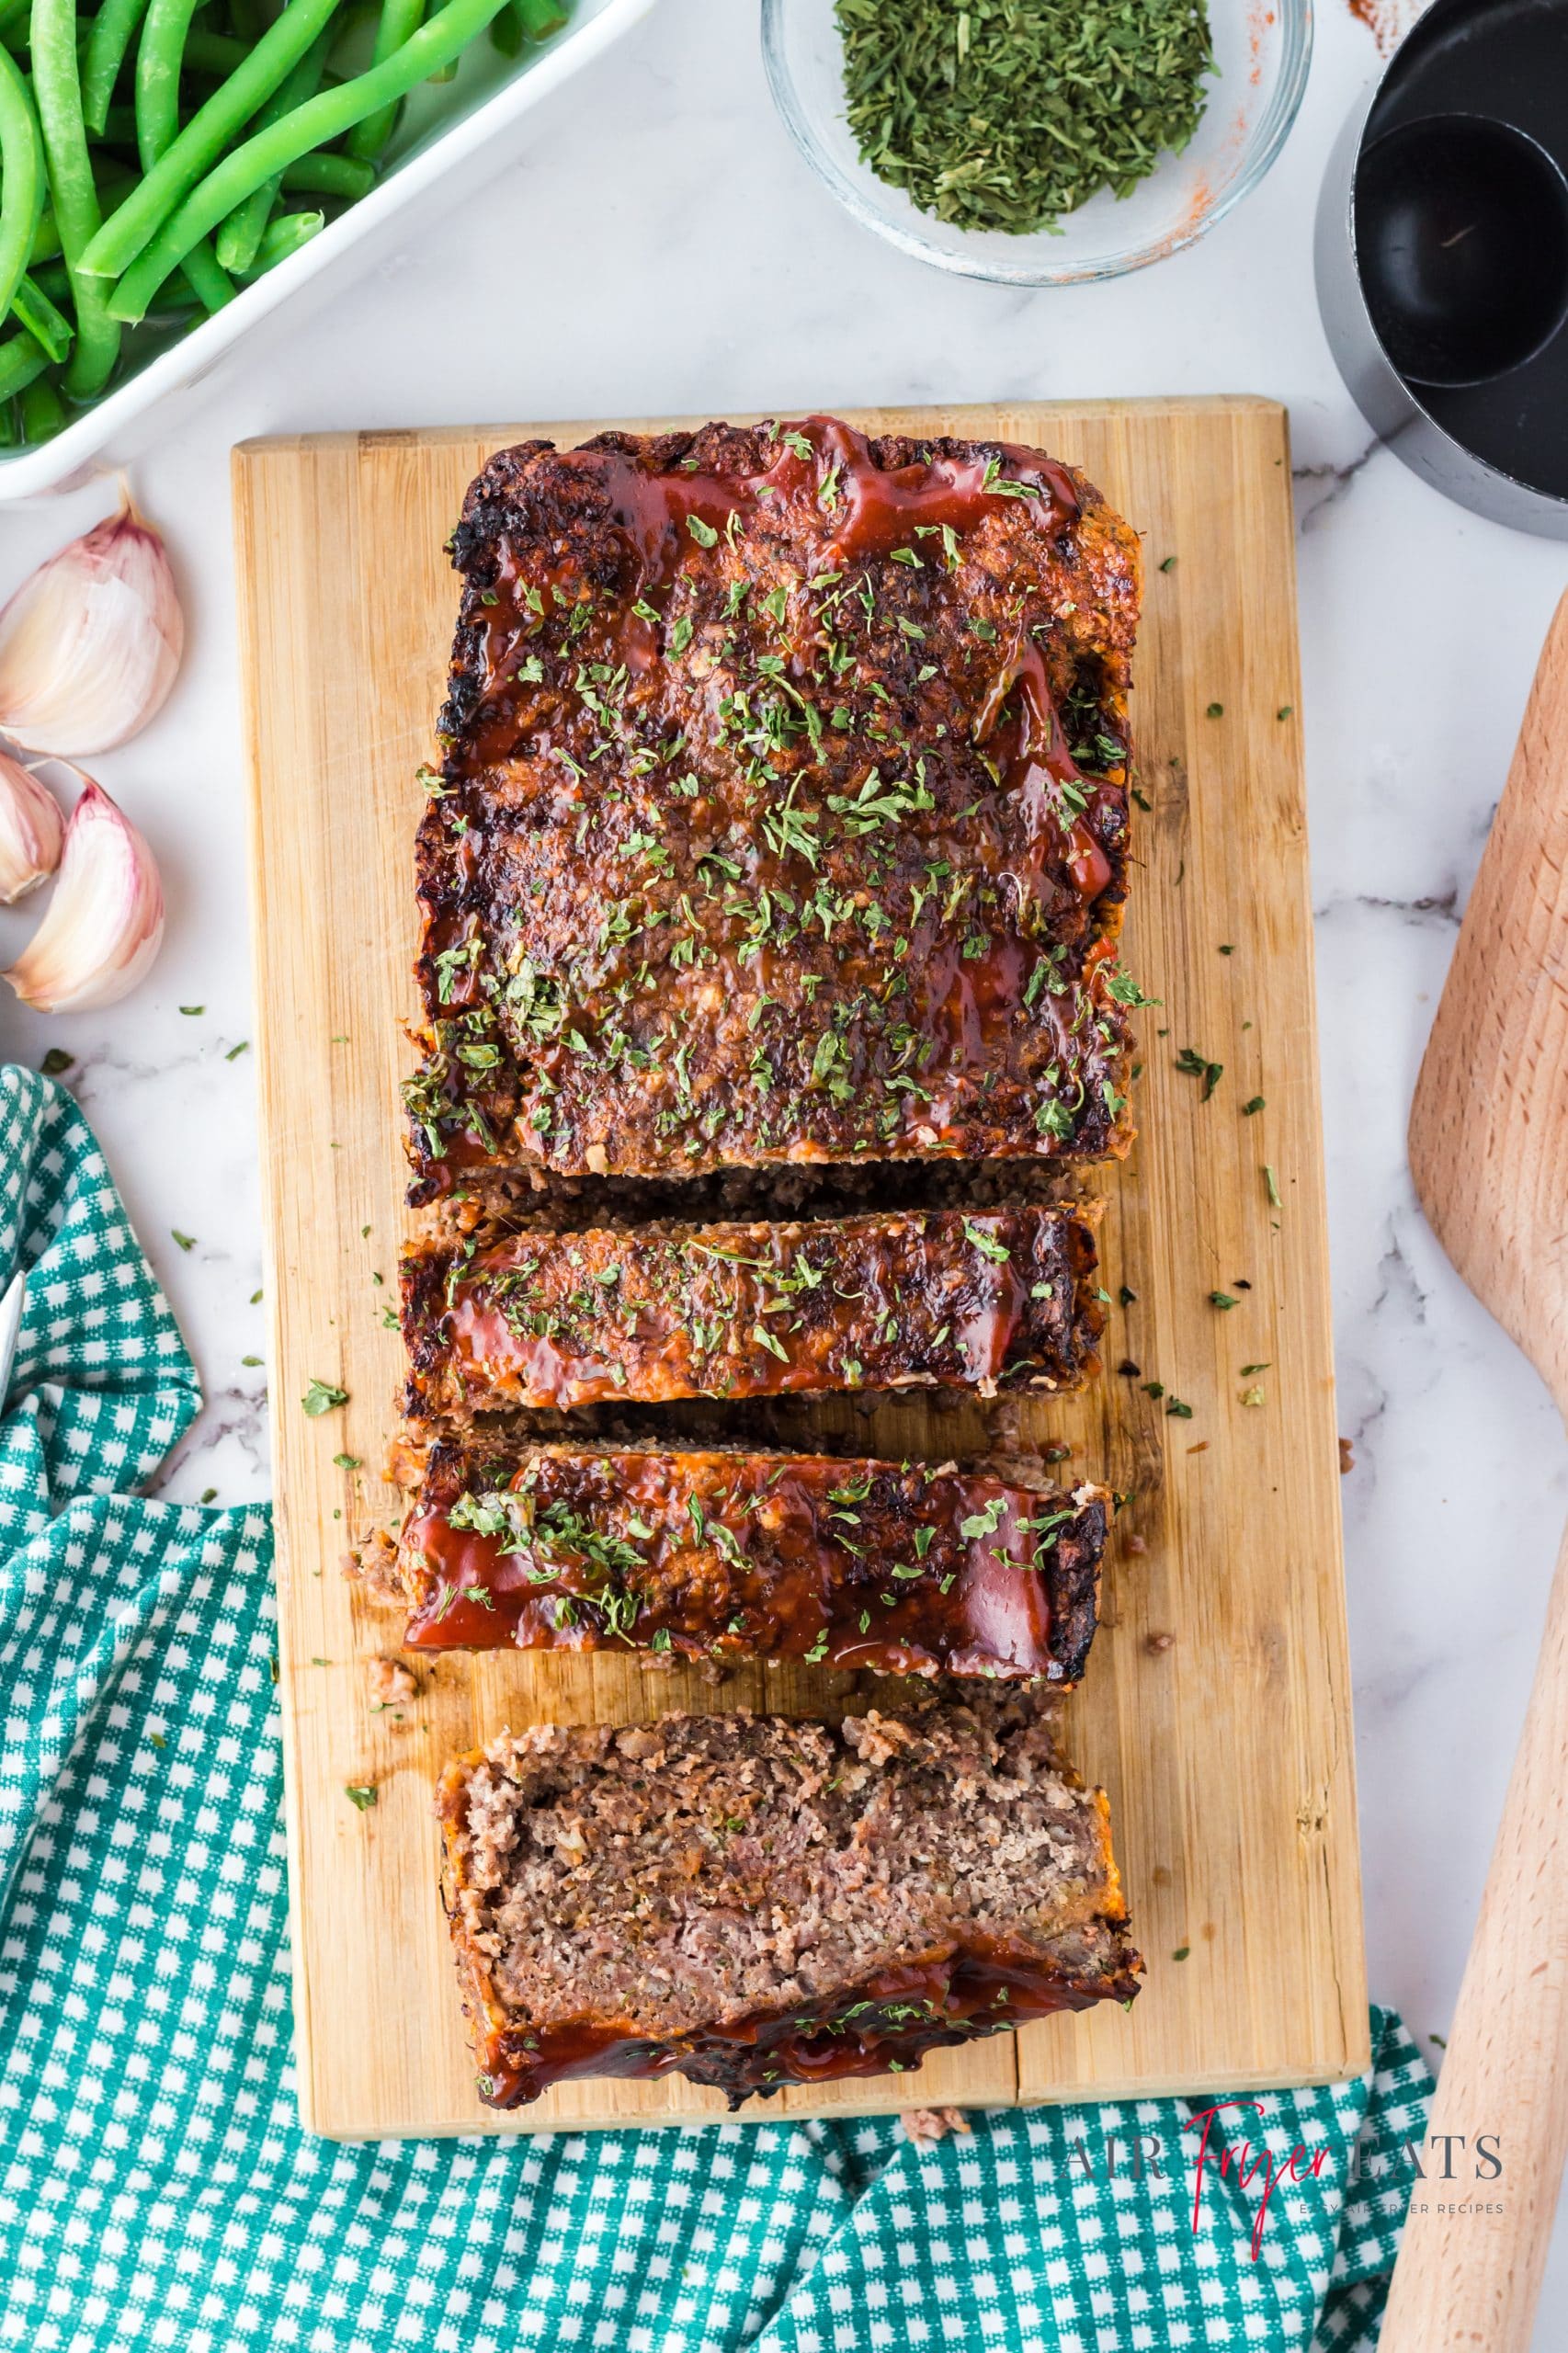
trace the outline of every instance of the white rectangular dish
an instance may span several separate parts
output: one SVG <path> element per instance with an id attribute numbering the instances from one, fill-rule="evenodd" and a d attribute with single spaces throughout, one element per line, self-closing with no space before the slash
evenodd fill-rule
<path id="1" fill-rule="evenodd" d="M 350 256 L 361 266 L 392 241 L 411 204 L 444 210 L 502 165 L 506 135 L 529 111 L 647 14 L 654 0 L 576 0 L 571 18 L 560 34 L 522 59 L 503 58 L 483 37 L 473 44 L 450 84 L 419 88 L 410 99 L 392 148 L 388 176 L 305 246 L 236 296 L 224 309 L 176 337 L 42 448 L 0 455 L 0 506 L 29 501 L 76 486 L 96 472 L 111 472 L 171 428 L 199 398 L 233 373 L 241 348 L 278 309 L 290 304 L 294 324 L 324 297 Z"/>

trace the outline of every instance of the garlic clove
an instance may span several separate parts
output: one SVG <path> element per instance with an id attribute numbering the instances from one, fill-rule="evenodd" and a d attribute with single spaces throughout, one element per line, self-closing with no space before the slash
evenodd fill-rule
<path id="1" fill-rule="evenodd" d="M 0 730 L 27 749 L 71 756 L 93 754 L 124 742 L 149 721 L 168 695 L 183 652 L 184 622 L 162 537 L 139 516 L 127 496 L 119 512 L 47 559 L 0 611 Z"/>
<path id="2" fill-rule="evenodd" d="M 13 904 L 55 870 L 60 863 L 65 820 L 55 798 L 28 769 L 0 748 L 0 904 Z"/>
<path id="3" fill-rule="evenodd" d="M 17 961 L 4 975 L 25 1003 L 44 1013 L 88 1009 L 115 1004 L 140 981 L 156 956 L 164 933 L 164 898 L 156 864 L 143 837 L 97 783 L 88 777 L 68 821 L 55 891 L 41 925 Z"/>

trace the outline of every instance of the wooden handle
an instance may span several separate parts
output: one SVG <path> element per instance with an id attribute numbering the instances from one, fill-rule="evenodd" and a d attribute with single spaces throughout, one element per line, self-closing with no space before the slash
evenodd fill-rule
<path id="1" fill-rule="evenodd" d="M 1540 1661 L 1431 2115 L 1426 2179 L 1416 2181 L 1380 2342 L 1380 2353 L 1527 2353 L 1568 2143 L 1568 1538 L 1566 1534 L 1552 1586 Z M 1477 2138 L 1485 2135 L 1502 2163 L 1500 2176 L 1477 2177 Z M 1453 2134 L 1452 2180 L 1443 2178 L 1445 2134 Z"/>
<path id="2" fill-rule="evenodd" d="M 1458 1273 L 1533 1361 L 1568 1419 L 1568 1251 L 1562 1242 L 1568 1201 L 1568 598 L 1561 599 L 1543 646 L 1506 784 L 1484 849 L 1417 1083 L 1409 1128 L 1410 1165 L 1422 1205 Z"/>

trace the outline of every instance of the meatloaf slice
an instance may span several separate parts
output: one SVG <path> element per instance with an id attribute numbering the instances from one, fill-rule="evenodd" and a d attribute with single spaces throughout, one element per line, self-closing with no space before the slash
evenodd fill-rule
<path id="1" fill-rule="evenodd" d="M 1094 1236 L 1102 1204 L 1081 1208 L 1024 1205 L 995 1211 L 872 1214 L 833 1220 L 509 1233 L 495 1241 L 413 1250 L 403 1262 L 403 1324 L 411 1368 L 404 1403 L 410 1419 L 471 1425 L 475 1415 L 521 1407 L 574 1408 L 611 1400 L 659 1402 L 699 1396 L 746 1399 L 792 1392 L 947 1385 L 994 1394 L 1001 1388 L 1076 1389 L 1096 1367 L 1095 1345 L 1103 1325 Z"/>
<path id="2" fill-rule="evenodd" d="M 408 1090 L 416 1199 L 485 1168 L 689 1176 L 718 1166 L 934 1155 L 1095 1158 L 1127 1149 L 1128 983 L 1113 951 L 1128 868 L 1130 660 L 1141 593 L 1138 538 L 1081 475 L 1036 450 L 1000 443 L 865 436 L 829 417 L 801 423 L 597 438 L 571 451 L 536 441 L 497 453 L 471 488 L 451 550 L 463 584 L 441 745 L 417 847 L 426 1060 Z"/>
<path id="3" fill-rule="evenodd" d="M 796 2083 L 909 2069 L 928 2051 L 1137 1991 L 1142 1964 L 1130 1940 L 1103 1792 L 1086 1788 L 1054 1752 L 1049 1712 L 1034 1699 L 983 1690 L 970 1699 L 826 1723 L 737 1713 L 669 1717 L 652 1726 L 528 1727 L 448 1767 L 438 1794 L 445 1845 L 443 1892 L 484 2099 L 500 2109 L 522 2105 L 567 2076 L 653 2077 L 675 2070 L 740 2100 Z"/>
<path id="4" fill-rule="evenodd" d="M 404 1640 L 411 1648 L 631 1649 L 715 1660 L 782 1659 L 897 1674 L 983 1676 L 1070 1684 L 1079 1679 L 1094 1633 L 1109 1497 L 1100 1487 L 1041 1493 L 983 1473 L 833 1456 L 548 1445 L 499 1456 L 442 1441 L 432 1447 L 401 1533 L 398 1563 L 411 1614 Z"/>

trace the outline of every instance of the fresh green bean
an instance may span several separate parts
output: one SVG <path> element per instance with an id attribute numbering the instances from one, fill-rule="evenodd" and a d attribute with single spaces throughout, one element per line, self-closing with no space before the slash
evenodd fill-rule
<path id="1" fill-rule="evenodd" d="M 28 253 L 28 267 L 36 270 L 41 264 L 58 259 L 62 253 L 62 241 L 52 208 L 46 198 Z M 111 163 L 95 175 L 101 204 L 116 203 L 133 183 L 136 176 Z"/>
<path id="2" fill-rule="evenodd" d="M 568 19 L 564 10 L 555 0 L 511 0 L 508 8 L 491 25 L 490 37 L 494 46 L 503 54 L 512 58 L 518 54 L 525 40 L 542 42 L 562 28 Z"/>
<path id="3" fill-rule="evenodd" d="M 83 111 L 88 131 L 100 139 L 106 131 L 113 93 L 127 51 L 147 6 L 149 0 L 103 0 L 89 37 L 82 75 Z"/>
<path id="4" fill-rule="evenodd" d="M 0 449 L 14 449 L 19 444 L 20 436 L 16 402 L 10 398 L 0 398 Z"/>
<path id="5" fill-rule="evenodd" d="M 255 262 L 247 275 L 247 282 L 257 278 L 311 241 L 325 224 L 325 214 L 319 210 L 282 213 L 269 223 L 260 243 Z"/>
<path id="6" fill-rule="evenodd" d="M 28 258 L 29 266 L 35 267 L 43 262 L 55 259 L 62 252 L 61 239 L 51 207 L 46 200 L 40 216 L 38 226 L 33 236 Z"/>
<path id="7" fill-rule="evenodd" d="M 73 282 L 77 317 L 76 339 L 65 379 L 66 389 L 78 400 L 89 399 L 104 388 L 119 358 L 120 324 L 108 314 L 106 289 L 83 269 L 83 256 L 100 228 L 99 202 L 89 160 L 82 110 L 77 51 L 77 17 L 74 0 L 33 0 L 30 38 L 33 81 L 55 214 Z"/>
<path id="8" fill-rule="evenodd" d="M 23 331 L 0 345 L 0 401 L 20 391 L 40 375 L 50 364 L 48 355 L 32 335 Z"/>
<path id="9" fill-rule="evenodd" d="M 333 90 L 324 92 L 225 156 L 169 218 L 121 278 L 111 298 L 112 314 L 125 323 L 142 319 L 156 289 L 196 243 L 260 184 L 299 156 L 337 139 L 371 111 L 395 102 L 448 60 L 455 58 L 494 16 L 506 0 L 450 0 L 390 59 Z M 100 268 L 113 247 L 106 237 L 99 240 L 94 266 Z M 133 196 L 116 219 L 121 219 L 137 199 Z"/>
<path id="10" fill-rule="evenodd" d="M 19 324 L 26 328 L 46 351 L 51 362 L 60 362 L 66 358 L 74 333 L 70 323 L 43 289 L 31 276 L 24 276 L 16 292 L 12 311 Z"/>
<path id="11" fill-rule="evenodd" d="M 212 167 L 230 140 L 268 98 L 331 18 L 339 0 L 291 0 L 259 40 L 244 64 L 203 105 L 93 240 L 85 266 L 92 277 L 119 278 L 157 233 L 173 210 Z M 69 6 L 69 0 L 33 0 L 37 9 Z"/>
<path id="12" fill-rule="evenodd" d="M 0 188 L 4 200 L 0 214 L 0 318 L 9 311 L 25 272 L 41 221 L 45 192 L 45 165 L 42 141 L 28 82 L 6 51 L 0 50 Z"/>
<path id="13" fill-rule="evenodd" d="M 38 446 L 57 435 L 67 422 L 67 414 L 59 391 L 47 375 L 40 374 L 21 390 L 20 413 L 23 439 L 28 446 Z"/>
<path id="14" fill-rule="evenodd" d="M 237 275 L 250 269 L 279 191 L 280 174 L 257 188 L 224 222 L 216 239 L 217 258 L 224 268 Z M 322 33 L 257 116 L 254 128 L 257 131 L 267 128 L 316 92 L 325 69 L 327 56 L 337 31 L 335 24 Z"/>
<path id="15" fill-rule="evenodd" d="M 0 0 L 0 35 L 9 32 L 15 27 L 21 26 L 25 33 L 26 26 L 25 21 L 30 10 L 30 0 Z"/>
<path id="16" fill-rule="evenodd" d="M 352 154 L 324 153 L 317 152 L 301 156 L 287 165 L 281 176 L 282 187 L 287 192 L 327 195 L 355 200 L 366 195 L 376 183 L 375 165 Z"/>
<path id="17" fill-rule="evenodd" d="M 181 266 L 181 273 L 205 311 L 210 315 L 233 300 L 235 290 L 229 276 L 218 263 L 210 241 L 204 239 L 198 242 L 185 256 Z"/>
<path id="18" fill-rule="evenodd" d="M 135 106 L 138 154 L 143 172 L 150 171 L 174 142 L 178 131 L 179 89 L 190 20 L 201 0 L 150 0 L 138 53 L 135 84 Z M 233 299 L 233 287 L 205 240 L 194 246 L 183 264 L 184 275 L 205 310 L 211 314 Z"/>
<path id="19" fill-rule="evenodd" d="M 248 45 L 236 38 L 193 25 L 187 34 L 185 48 L 185 62 L 188 68 L 219 78 L 225 78 L 241 65 L 248 53 Z"/>
<path id="20" fill-rule="evenodd" d="M 382 0 L 371 63 L 379 65 L 396 51 L 423 21 L 426 0 Z M 369 162 L 379 159 L 395 126 L 399 110 L 395 106 L 369 116 L 357 125 L 347 141 L 349 154 Z"/>
<path id="21" fill-rule="evenodd" d="M 56 260 L 41 264 L 28 273 L 56 305 L 69 304 L 73 299 L 69 272 L 62 261 Z"/>
<path id="22" fill-rule="evenodd" d="M 135 76 L 135 113 L 138 149 L 143 172 L 149 172 L 173 143 L 179 129 L 179 85 L 188 28 L 199 0 L 149 0 L 138 50 Z"/>

